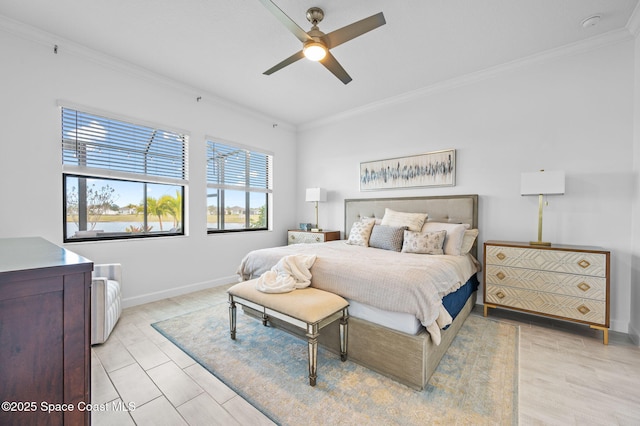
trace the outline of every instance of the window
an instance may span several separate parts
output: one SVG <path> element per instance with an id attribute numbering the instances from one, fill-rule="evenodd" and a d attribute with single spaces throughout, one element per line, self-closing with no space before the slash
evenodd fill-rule
<path id="1" fill-rule="evenodd" d="M 64 214 L 64 242 L 95 240 L 151 237 L 184 234 L 184 189 L 187 183 L 187 134 L 160 129 L 150 126 L 134 124 L 62 107 L 62 138 Z"/>
<path id="2" fill-rule="evenodd" d="M 237 146 L 233 146 L 208 140 L 207 146 L 207 215 L 208 233 L 239 231 L 269 230 L 269 209 L 272 190 L 271 182 L 272 160 L 272 155 Z"/>

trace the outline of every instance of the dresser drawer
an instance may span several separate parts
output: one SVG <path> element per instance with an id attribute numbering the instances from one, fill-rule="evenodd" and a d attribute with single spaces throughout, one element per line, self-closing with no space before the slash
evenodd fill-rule
<path id="1" fill-rule="evenodd" d="M 495 265 L 486 265 L 486 283 L 493 284 L 569 296 L 578 297 L 602 301 L 606 301 L 606 278 L 544 271 L 540 270 L 515 268 Z"/>
<path id="2" fill-rule="evenodd" d="M 560 295 L 538 291 L 486 283 L 485 292 L 485 301 L 496 305 L 519 309 L 537 313 L 547 314 L 567 319 L 571 319 L 589 323 L 603 325 L 607 324 L 606 315 L 607 315 L 606 302 L 590 299 Z"/>
<path id="3" fill-rule="evenodd" d="M 574 251 L 525 248 L 502 246 L 486 246 L 485 261 L 487 265 L 496 265 L 548 271 L 553 272 L 595 276 L 600 277 L 606 277 L 607 269 L 607 259 L 605 254 Z"/>
<path id="4" fill-rule="evenodd" d="M 322 243 L 341 239 L 340 238 L 340 231 L 305 231 L 289 230 L 287 235 L 287 239 L 288 245 L 297 244 L 303 244 Z"/>
<path id="5" fill-rule="evenodd" d="M 325 242 L 325 235 L 322 233 L 302 232 L 292 231 L 288 231 L 288 244 L 313 243 L 318 243 Z"/>

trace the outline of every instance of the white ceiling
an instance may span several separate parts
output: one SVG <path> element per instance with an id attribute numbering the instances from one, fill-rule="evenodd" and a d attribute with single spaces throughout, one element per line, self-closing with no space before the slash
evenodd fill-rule
<path id="1" fill-rule="evenodd" d="M 389 98 L 423 89 L 442 82 L 614 31 L 624 31 L 638 0 L 314 0 L 275 0 L 276 4 L 306 31 L 310 29 L 305 10 L 312 6 L 324 8 L 325 17 L 318 27 L 326 33 L 382 11 L 388 24 L 333 49 L 332 53 L 354 80 L 346 86 L 319 64 L 301 60 L 269 76 L 261 73 L 299 50 L 301 43 L 256 0 L 1 0 L 0 15 L 38 28 L 60 38 L 60 50 L 67 40 L 137 65 L 202 91 L 202 96 L 223 98 L 293 125 L 302 125 Z M 603 17 L 597 26 L 583 28 L 580 22 L 595 13 Z"/>

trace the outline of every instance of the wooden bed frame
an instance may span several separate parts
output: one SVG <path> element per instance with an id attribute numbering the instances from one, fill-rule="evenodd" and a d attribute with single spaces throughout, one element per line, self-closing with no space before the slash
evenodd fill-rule
<path id="1" fill-rule="evenodd" d="M 474 292 L 454 321 L 446 330 L 441 330 L 441 344 L 435 346 L 425 328 L 415 336 L 397 331 L 354 317 L 349 317 L 349 338 L 348 349 L 349 359 L 413 388 L 419 390 L 424 388 L 450 345 L 453 339 L 476 303 L 477 292 Z M 467 223 L 476 229 L 478 225 L 478 195 L 460 195 L 424 197 L 352 199 L 345 200 L 345 240 L 353 223 L 364 217 L 382 218 L 387 207 L 397 211 L 408 212 L 428 212 L 428 221 L 455 223 Z M 319 337 L 319 344 L 340 355 L 339 340 L 339 326 L 336 322 L 324 328 Z M 297 334 L 296 330 L 282 323 L 276 321 L 274 325 Z M 471 252 L 477 259 L 477 242 Z"/>

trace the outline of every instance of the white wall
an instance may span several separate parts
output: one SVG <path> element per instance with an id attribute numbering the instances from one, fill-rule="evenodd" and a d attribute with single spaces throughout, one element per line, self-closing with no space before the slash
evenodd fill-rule
<path id="1" fill-rule="evenodd" d="M 467 84 L 451 84 L 383 105 L 363 109 L 358 113 L 306 126 L 299 133 L 298 163 L 300 171 L 297 193 L 302 194 L 305 187 L 320 186 L 328 189 L 328 202 L 320 205 L 320 225 L 326 229 L 343 229 L 343 199 L 352 198 L 478 193 L 480 243 L 489 239 L 527 241 L 537 238 L 537 197 L 520 197 L 520 173 L 544 169 L 566 171 L 566 195 L 549 197 L 549 205 L 544 212 L 543 239 L 554 243 L 600 246 L 611 250 L 611 324 L 613 329 L 626 332 L 629 324 L 632 206 L 634 190 L 633 147 L 633 43 L 630 39 L 584 52 L 575 50 L 563 55 L 553 55 L 489 73 L 483 78 L 468 79 Z M 450 148 L 457 149 L 456 187 L 359 192 L 358 173 L 359 162 L 416 154 Z M 313 221 L 313 207 L 299 198 L 298 215 L 300 220 Z"/>
<path id="2" fill-rule="evenodd" d="M 290 165 L 295 163 L 295 134 L 293 127 L 284 123 L 274 128 L 272 120 L 154 76 L 54 38 L 25 28 L 3 27 L 0 20 L 0 51 L 3 55 L 0 70 L 0 114 L 3 132 L 0 144 L 0 176 L 2 199 L 0 203 L 0 237 L 41 236 L 54 243 L 62 244 L 62 188 L 59 98 L 91 108 L 189 131 L 189 184 L 187 196 L 187 236 L 138 240 L 66 244 L 65 247 L 98 263 L 119 262 L 123 264 L 125 306 L 140 303 L 235 280 L 235 270 L 243 255 L 251 249 L 286 244 L 286 230 L 296 221 L 293 209 L 295 170 Z M 274 155 L 274 185 L 273 232 L 214 235 L 206 235 L 205 135 L 271 151 Z M 59 54 L 53 54 L 53 43 L 59 43 Z M 196 103 L 197 95 L 204 98 Z"/>
<path id="3" fill-rule="evenodd" d="M 630 297 L 631 309 L 631 315 L 629 329 L 629 333 L 636 344 L 640 345 L 640 220 L 636 219 L 640 217 L 640 30 L 637 30 L 635 40 L 635 67 L 634 71 L 635 81 L 634 93 L 635 97 L 634 104 L 634 141 L 633 162 L 634 184 L 633 207 L 633 216 L 635 219 L 632 234 L 633 243 L 632 248 L 632 265 Z M 636 13 L 640 20 L 640 5 L 636 9 Z"/>

